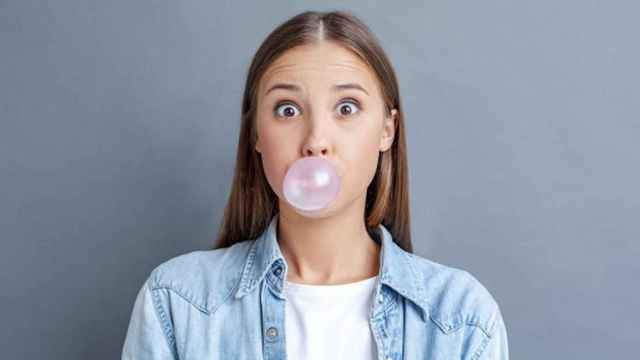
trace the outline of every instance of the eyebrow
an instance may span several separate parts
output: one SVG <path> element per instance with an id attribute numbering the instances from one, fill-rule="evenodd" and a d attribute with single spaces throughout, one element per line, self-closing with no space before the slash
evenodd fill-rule
<path id="1" fill-rule="evenodd" d="M 345 84 L 337 84 L 332 87 L 332 90 L 335 92 L 343 90 L 352 89 L 359 90 L 363 92 L 368 95 L 370 94 L 360 85 L 356 83 L 347 83 Z M 278 83 L 271 87 L 265 94 L 265 96 L 272 91 L 277 89 L 281 89 L 300 92 L 301 88 L 294 84 L 282 83 Z"/>

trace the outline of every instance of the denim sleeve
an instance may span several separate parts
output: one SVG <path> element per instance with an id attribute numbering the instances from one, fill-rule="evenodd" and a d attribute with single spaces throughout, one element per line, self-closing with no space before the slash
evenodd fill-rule
<path id="1" fill-rule="evenodd" d="M 500 315 L 496 324 L 496 328 L 488 344 L 483 357 L 482 358 L 486 360 L 509 360 L 508 341 L 506 327 L 503 319 L 501 315 Z"/>
<path id="2" fill-rule="evenodd" d="M 172 323 L 169 313 L 166 289 L 152 289 L 152 277 L 148 278 L 138 292 L 133 308 L 123 347 L 121 360 L 170 360 L 178 360 Z"/>

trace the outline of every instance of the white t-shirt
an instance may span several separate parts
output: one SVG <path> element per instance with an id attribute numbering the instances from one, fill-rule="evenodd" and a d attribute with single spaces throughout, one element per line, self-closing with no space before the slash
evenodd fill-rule
<path id="1" fill-rule="evenodd" d="M 373 298 L 377 276 L 347 284 L 331 285 L 315 285 L 296 283 L 285 281 L 284 293 L 287 299 L 285 307 L 285 329 L 287 358 L 294 360 L 323 360 L 330 359 L 373 360 L 377 358 L 376 345 L 369 324 L 369 313 Z"/>

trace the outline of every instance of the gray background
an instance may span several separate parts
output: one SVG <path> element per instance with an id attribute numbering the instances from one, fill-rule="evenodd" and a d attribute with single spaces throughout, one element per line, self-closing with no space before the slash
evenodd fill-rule
<path id="1" fill-rule="evenodd" d="M 135 296 L 151 269 L 177 254 L 211 247 L 229 189 L 237 141 L 241 93 L 248 62 L 261 41 L 278 23 L 303 10 L 348 9 L 361 17 L 379 36 L 397 71 L 407 118 L 413 234 L 417 254 L 471 272 L 490 290 L 500 305 L 506 321 L 512 359 L 594 359 L 635 357 L 631 344 L 640 342 L 638 287 L 640 241 L 640 132 L 638 4 L 630 1 L 439 1 L 371 4 L 367 1 L 327 4 L 258 1 L 254 3 L 201 1 L 46 1 L 0 0 L 0 282 L 2 358 L 13 359 L 118 359 Z"/>

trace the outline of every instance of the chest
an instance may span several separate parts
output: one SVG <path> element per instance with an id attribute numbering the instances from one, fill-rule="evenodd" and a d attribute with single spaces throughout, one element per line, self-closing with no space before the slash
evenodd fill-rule
<path id="1" fill-rule="evenodd" d="M 397 294 L 390 294 L 383 303 L 371 302 L 367 316 L 362 316 L 363 306 L 356 306 L 353 312 L 346 312 L 347 319 L 339 320 L 345 316 L 344 306 L 336 313 L 331 313 L 329 307 L 326 314 L 296 310 L 293 304 L 288 306 L 286 298 L 281 298 L 267 286 L 262 286 L 259 290 L 239 300 L 227 302 L 213 314 L 206 316 L 197 313 L 176 317 L 176 336 L 181 359 L 200 359 L 279 360 L 303 358 L 313 359 L 313 355 L 327 353 L 326 347 L 343 348 L 346 354 L 358 354 L 359 359 L 394 360 L 441 359 L 472 359 L 472 354 L 468 354 L 468 349 L 473 347 L 482 339 L 477 338 L 463 326 L 445 332 L 432 321 L 423 321 L 415 305 Z M 350 359 L 357 359 L 346 355 Z"/>

